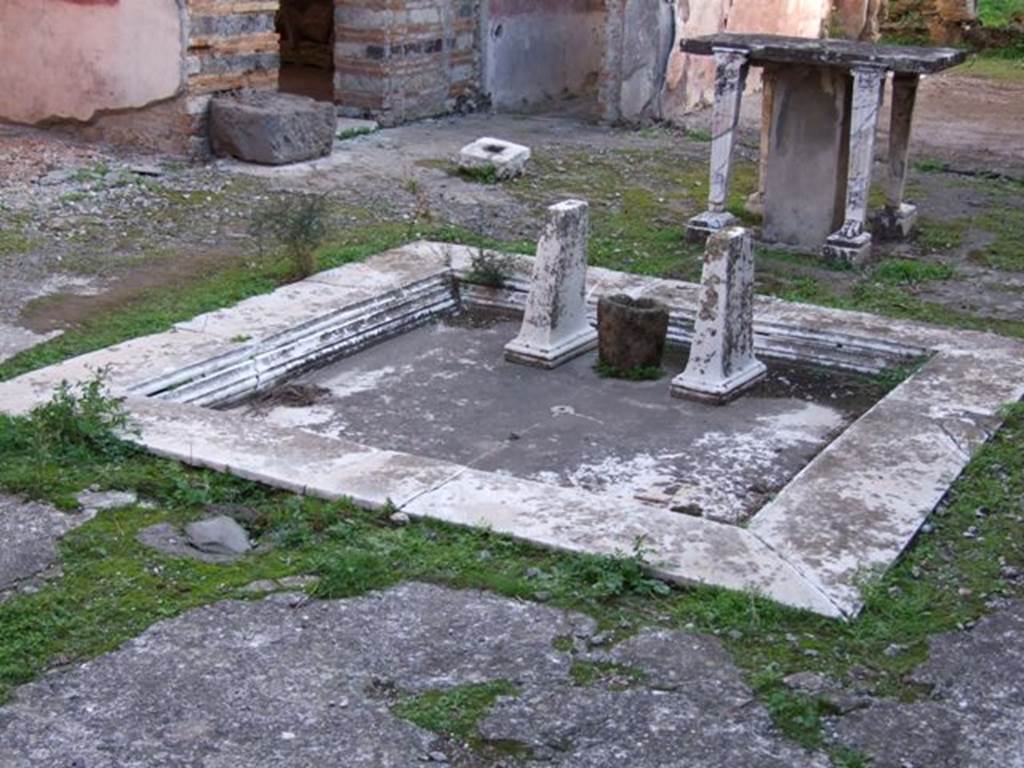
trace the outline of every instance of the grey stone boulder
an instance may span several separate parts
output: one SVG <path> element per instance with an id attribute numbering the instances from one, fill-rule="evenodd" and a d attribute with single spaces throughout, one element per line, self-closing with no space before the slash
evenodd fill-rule
<path id="1" fill-rule="evenodd" d="M 302 96 L 266 91 L 249 90 L 216 97 L 211 101 L 209 130 L 211 143 L 214 153 L 260 164 L 277 165 L 305 161 L 330 154 L 335 136 L 337 119 L 334 105 Z"/>
<path id="2" fill-rule="evenodd" d="M 217 555 L 237 555 L 246 553 L 252 548 L 247 532 L 232 518 L 225 516 L 220 516 L 187 524 L 185 530 L 186 536 L 190 545 L 202 552 Z"/>

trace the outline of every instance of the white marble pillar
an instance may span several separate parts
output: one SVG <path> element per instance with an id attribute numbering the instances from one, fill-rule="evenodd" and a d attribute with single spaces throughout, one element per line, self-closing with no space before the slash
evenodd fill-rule
<path id="1" fill-rule="evenodd" d="M 508 361 L 552 369 L 597 346 L 597 332 L 589 323 L 585 294 L 588 229 L 588 205 L 585 201 L 569 200 L 549 207 L 549 221 L 539 241 L 531 284 L 520 334 L 505 347 L 505 356 Z"/>
<path id="2" fill-rule="evenodd" d="M 726 207 L 733 168 L 733 154 L 736 141 L 740 110 L 749 67 L 748 55 L 743 51 L 727 48 L 715 48 L 714 53 L 716 64 L 715 104 L 713 108 L 711 129 L 712 135 L 710 179 L 708 210 L 690 220 L 687 227 L 687 236 L 691 241 L 701 242 L 713 233 L 735 224 L 737 218 L 726 211 Z"/>
<path id="3" fill-rule="evenodd" d="M 750 233 L 743 228 L 733 227 L 710 236 L 706 248 L 695 330 L 686 370 L 672 381 L 671 392 L 674 397 L 687 398 L 718 405 L 728 403 L 763 379 L 766 374 L 766 366 L 754 357 L 753 342 L 754 260 Z"/>
<path id="4" fill-rule="evenodd" d="M 909 155 L 913 118 L 920 76 L 912 73 L 898 73 L 893 76 L 890 136 L 888 158 L 888 177 L 885 208 L 878 216 L 876 231 L 884 240 L 903 240 L 909 238 L 917 224 L 917 206 L 903 202 L 909 166 Z"/>
<path id="5" fill-rule="evenodd" d="M 887 70 L 877 67 L 857 67 L 852 70 L 854 78 L 850 123 L 849 160 L 844 224 L 841 228 L 827 239 L 824 249 L 826 258 L 857 265 L 865 263 L 870 259 L 872 242 L 871 235 L 865 229 L 871 185 L 876 132 Z"/>

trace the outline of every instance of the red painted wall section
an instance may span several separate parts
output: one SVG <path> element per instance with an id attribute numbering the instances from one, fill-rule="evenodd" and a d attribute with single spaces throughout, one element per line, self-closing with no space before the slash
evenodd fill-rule
<path id="1" fill-rule="evenodd" d="M 90 120 L 99 113 L 140 107 L 175 96 L 184 86 L 184 48 L 182 11 L 177 0 L 0 0 L 0 119 L 23 123 L 36 123 L 53 119 Z"/>

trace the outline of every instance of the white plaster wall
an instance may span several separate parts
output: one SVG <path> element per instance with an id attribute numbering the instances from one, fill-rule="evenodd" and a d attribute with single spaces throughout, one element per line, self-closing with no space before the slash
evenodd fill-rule
<path id="1" fill-rule="evenodd" d="M 182 0 L 0 0 L 0 119 L 30 124 L 53 119 L 91 120 L 98 112 L 141 107 L 173 96 L 183 87 L 184 38 Z"/>
<path id="2" fill-rule="evenodd" d="M 556 101 L 566 96 L 596 93 L 605 47 L 605 0 L 491 0 L 484 31 L 487 36 L 485 48 L 485 87 L 498 109 L 520 109 Z"/>
<path id="3" fill-rule="evenodd" d="M 832 10 L 832 0 L 677 0 L 677 36 L 679 40 L 724 31 L 775 34 L 805 37 L 820 37 Z M 714 91 L 714 64 L 710 57 L 694 56 L 678 52 L 678 44 L 669 64 L 665 95 L 663 101 L 663 117 L 668 119 L 702 105 L 712 103 Z M 752 77 L 751 85 L 756 87 L 758 80 Z"/>

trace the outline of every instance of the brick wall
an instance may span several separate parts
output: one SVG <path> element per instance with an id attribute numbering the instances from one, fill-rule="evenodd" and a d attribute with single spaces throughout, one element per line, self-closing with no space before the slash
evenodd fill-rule
<path id="1" fill-rule="evenodd" d="M 335 6 L 335 96 L 341 110 L 354 116 L 370 114 L 386 125 L 450 111 L 463 99 L 472 99 L 478 91 L 480 65 L 479 46 L 480 0 L 347 0 Z"/>

